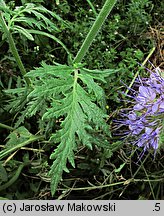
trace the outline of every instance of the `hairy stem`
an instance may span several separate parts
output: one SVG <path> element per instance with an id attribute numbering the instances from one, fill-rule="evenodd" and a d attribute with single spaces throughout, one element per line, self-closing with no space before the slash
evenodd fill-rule
<path id="1" fill-rule="evenodd" d="M 85 55 L 94 39 L 104 22 L 107 17 L 111 11 L 115 4 L 117 0 L 106 0 L 105 4 L 104 5 L 96 19 L 88 34 L 83 43 L 74 60 L 74 63 L 80 63 Z"/>
<path id="2" fill-rule="evenodd" d="M 16 47 L 11 33 L 3 17 L 2 13 L 0 13 L 0 23 L 2 26 L 2 28 L 4 32 L 7 37 L 11 51 L 13 55 L 20 70 L 22 75 L 24 76 L 26 73 L 26 71 L 19 55 Z M 28 84 L 26 85 L 30 85 L 30 81 L 28 77 L 24 77 L 25 81 Z"/>

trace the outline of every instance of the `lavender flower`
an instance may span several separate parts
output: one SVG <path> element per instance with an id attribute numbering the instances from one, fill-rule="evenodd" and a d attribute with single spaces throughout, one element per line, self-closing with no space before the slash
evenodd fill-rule
<path id="1" fill-rule="evenodd" d="M 137 103 L 133 108 L 135 110 L 142 110 L 142 109 L 151 107 L 156 97 L 156 92 L 151 87 L 141 86 L 139 88 L 139 92 L 136 98 L 135 99 Z"/>
<path id="2" fill-rule="evenodd" d="M 138 91 L 132 90 L 133 97 L 131 94 L 130 98 L 134 98 L 133 106 L 129 113 L 123 114 L 126 119 L 119 121 L 123 125 L 128 127 L 128 137 L 132 138 L 132 144 L 143 148 L 143 152 L 151 148 L 156 152 L 159 147 L 160 138 L 160 134 L 162 130 L 163 125 L 164 109 L 164 78 L 160 74 L 159 70 L 156 69 L 155 72 L 150 72 L 150 78 L 136 79 L 139 84 Z"/>

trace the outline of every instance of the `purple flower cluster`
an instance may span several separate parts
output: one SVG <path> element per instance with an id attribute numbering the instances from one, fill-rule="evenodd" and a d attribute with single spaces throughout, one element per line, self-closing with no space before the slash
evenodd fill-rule
<path id="1" fill-rule="evenodd" d="M 129 131 L 128 133 L 132 139 L 132 143 L 138 147 L 142 147 L 144 152 L 148 149 L 152 148 L 156 151 L 159 146 L 160 132 L 162 128 L 164 113 L 164 78 L 160 75 L 160 71 L 157 69 L 155 69 L 155 72 L 150 72 L 150 78 L 137 79 L 136 82 L 138 87 L 138 91 L 133 90 L 133 96 L 129 96 L 134 98 L 134 105 L 129 113 L 122 115 L 126 118 L 122 122 L 122 124 L 128 126 Z"/>

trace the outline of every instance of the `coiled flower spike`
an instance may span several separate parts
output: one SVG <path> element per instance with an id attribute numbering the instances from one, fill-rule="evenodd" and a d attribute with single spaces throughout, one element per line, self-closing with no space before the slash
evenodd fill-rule
<path id="1" fill-rule="evenodd" d="M 133 106 L 128 113 L 121 114 L 125 118 L 118 121 L 123 126 L 127 126 L 129 131 L 125 133 L 128 135 L 128 139 L 130 138 L 132 144 L 137 146 L 143 148 L 143 153 L 150 149 L 154 149 L 154 154 L 162 143 L 160 137 L 163 130 L 164 124 L 164 79 L 160 73 L 160 69 L 155 69 L 155 72 L 150 71 L 150 77 L 148 78 L 137 79 L 136 81 L 138 88 L 138 90 L 131 89 L 133 96 L 130 96 L 130 98 L 133 98 Z"/>

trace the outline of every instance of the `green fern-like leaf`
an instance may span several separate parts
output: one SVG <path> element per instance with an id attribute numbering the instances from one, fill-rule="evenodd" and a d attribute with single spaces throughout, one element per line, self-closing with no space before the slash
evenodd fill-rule
<path id="1" fill-rule="evenodd" d="M 8 110 L 12 113 L 17 113 L 19 111 L 23 109 L 27 102 L 27 97 L 30 92 L 30 89 L 29 89 L 25 87 L 19 88 L 19 87 L 15 89 L 12 89 L 4 90 L 4 92 L 10 95 L 11 99 L 10 98 L 9 103 L 10 104 L 6 105 L 6 109 Z"/>
<path id="2" fill-rule="evenodd" d="M 52 130 L 53 125 L 58 119 L 62 119 L 57 131 L 49 136 L 52 142 L 57 144 L 57 148 L 53 152 L 50 157 L 53 161 L 53 163 L 50 171 L 51 181 L 51 188 L 52 194 L 54 194 L 62 177 L 63 171 L 68 172 L 67 163 L 68 162 L 75 168 L 74 156 L 74 152 L 78 147 L 79 143 L 91 149 L 95 144 L 103 148 L 109 148 L 108 138 L 110 135 L 109 127 L 105 120 L 108 117 L 104 110 L 105 102 L 105 95 L 101 85 L 105 80 L 105 78 L 116 71 L 112 70 L 96 71 L 95 73 L 91 70 L 83 68 L 82 65 L 77 66 L 57 65 L 48 65 L 42 62 L 42 66 L 31 71 L 24 76 L 31 78 L 32 88 L 27 90 L 28 89 L 20 87 L 14 90 L 7 90 L 6 93 L 15 95 L 12 100 L 10 105 L 7 106 L 12 110 L 14 105 L 14 110 L 22 110 L 16 123 L 17 128 L 26 118 L 32 117 L 38 113 L 40 117 L 39 124 L 43 133 L 47 134 L 47 132 Z"/>
<path id="3" fill-rule="evenodd" d="M 28 3 L 23 6 L 16 7 L 13 11 L 13 9 L 11 10 L 8 6 L 4 6 L 6 7 L 0 5 L 0 10 L 4 11 L 3 12 L 3 15 L 6 21 L 9 31 L 13 34 L 17 34 L 17 33 L 24 36 L 29 40 L 34 41 L 34 39 L 33 35 L 42 35 L 52 39 L 53 40 L 58 43 L 65 49 L 67 53 L 69 53 L 68 49 L 66 47 L 59 39 L 54 36 L 54 32 L 59 32 L 61 31 L 54 23 L 51 19 L 54 19 L 61 23 L 63 27 L 68 27 L 68 24 L 59 16 L 56 13 L 52 12 L 41 5 L 39 6 L 32 3 Z M 4 33 L 3 38 L 3 39 L 6 37 Z"/>
<path id="4" fill-rule="evenodd" d="M 51 191 L 53 195 L 57 188 L 57 186 L 62 177 L 63 171 L 69 172 L 67 165 L 67 161 L 75 168 L 74 156 L 74 152 L 77 148 L 79 141 L 84 145 L 91 149 L 93 144 L 94 136 L 99 130 L 103 131 L 101 138 L 98 138 L 95 143 L 100 141 L 104 135 L 104 143 L 103 141 L 101 147 L 107 146 L 107 141 L 105 136 L 110 136 L 109 128 L 105 120 L 108 117 L 104 111 L 102 101 L 105 101 L 105 95 L 100 83 L 105 82 L 105 77 L 114 72 L 114 70 L 96 71 L 95 75 L 92 70 L 85 69 L 80 67 L 76 68 L 64 65 L 50 66 L 43 63 L 41 67 L 34 70 L 28 73 L 27 76 L 34 80 L 34 88 L 28 96 L 30 102 L 28 104 L 29 107 L 33 106 L 34 110 L 28 109 L 32 114 L 36 113 L 38 105 L 37 98 L 46 98 L 51 104 L 42 117 L 43 121 L 62 118 L 63 120 L 60 125 L 60 130 L 51 136 L 51 141 L 58 144 L 58 146 L 50 157 L 54 161 L 50 170 L 51 182 Z M 95 82 L 97 79 L 99 83 Z"/>

